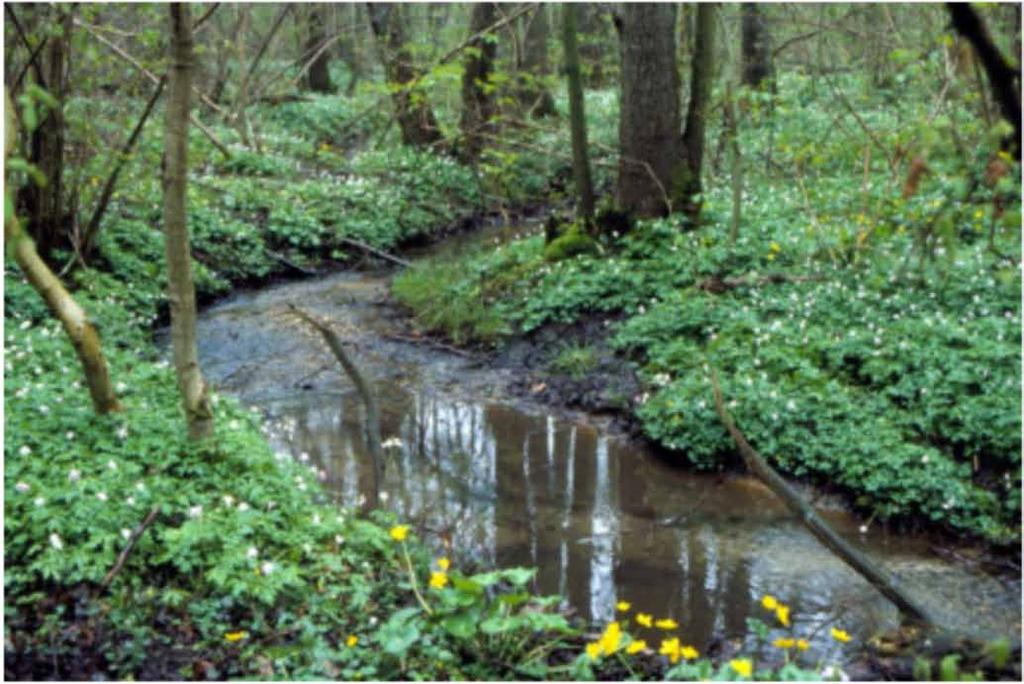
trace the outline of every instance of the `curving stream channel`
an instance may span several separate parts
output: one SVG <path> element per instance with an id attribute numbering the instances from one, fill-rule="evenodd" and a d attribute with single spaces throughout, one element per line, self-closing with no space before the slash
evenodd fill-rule
<path id="1" fill-rule="evenodd" d="M 811 640 L 810 661 L 847 662 L 842 648 L 829 637 L 829 626 L 840 625 L 860 640 L 896 625 L 896 609 L 813 538 L 762 485 L 752 478 L 693 473 L 655 458 L 639 444 L 613 435 L 600 418 L 558 412 L 505 394 L 510 374 L 454 353 L 397 339 L 405 330 L 386 294 L 391 270 L 356 271 L 239 294 L 204 312 L 199 321 L 199 348 L 204 372 L 219 388 L 260 409 L 267 417 L 274 450 L 316 467 L 339 503 L 353 506 L 370 485 L 373 471 L 362 438 L 363 412 L 355 392 L 317 336 L 287 310 L 292 302 L 330 320 L 341 335 L 355 343 L 354 355 L 379 395 L 384 438 L 399 437 L 402 447 L 390 451 L 385 480 L 386 504 L 458 563 L 537 566 L 535 591 L 561 594 L 577 613 L 597 621 L 613 619 L 616 600 L 630 601 L 634 609 L 678 620 L 682 639 L 706 651 L 715 636 L 726 636 L 715 646 L 730 651 L 755 643 L 746 618 L 769 618 L 758 601 L 767 592 L 792 605 L 795 633 Z M 835 505 L 820 510 L 838 530 L 898 576 L 925 603 L 956 628 L 984 635 L 1021 633 L 1021 582 L 1008 582 L 935 556 L 924 537 L 890 534 L 877 525 L 861 534 L 859 521 Z"/>

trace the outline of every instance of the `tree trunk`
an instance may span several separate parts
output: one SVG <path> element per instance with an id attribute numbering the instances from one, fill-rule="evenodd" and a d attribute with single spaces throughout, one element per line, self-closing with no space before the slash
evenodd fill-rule
<path id="1" fill-rule="evenodd" d="M 520 102 L 533 118 L 542 118 L 556 114 L 554 99 L 542 79 L 550 73 L 547 44 L 549 31 L 547 12 L 547 5 L 540 3 L 532 14 L 525 18 L 524 52 L 520 79 L 521 83 L 519 95 Z"/>
<path id="2" fill-rule="evenodd" d="M 190 439 L 199 440 L 211 436 L 213 431 L 213 415 L 205 383 L 199 366 L 196 339 L 196 307 L 186 213 L 188 130 L 193 52 L 190 11 L 187 3 L 169 4 L 171 32 L 170 60 L 166 112 L 164 172 L 164 223 L 171 323 L 172 351 Z"/>
<path id="3" fill-rule="evenodd" d="M 971 42 L 985 69 L 994 98 L 999 104 L 1003 117 L 1014 127 L 1013 139 L 1007 139 L 1004 144 L 1019 162 L 1021 158 L 1021 120 L 1022 114 L 1020 98 L 1020 74 L 1010 66 L 993 42 L 985 26 L 973 8 L 968 3 L 946 3 L 956 31 Z"/>
<path id="4" fill-rule="evenodd" d="M 313 92 L 330 93 L 334 91 L 334 87 L 331 81 L 329 72 L 330 50 L 322 50 L 307 70 L 305 81 L 307 88 Z M 319 50 L 325 38 L 324 23 L 326 15 L 324 7 L 319 4 L 309 4 L 307 18 L 308 39 L 306 45 L 308 53 L 312 54 Z"/>
<path id="5" fill-rule="evenodd" d="M 576 24 L 577 6 L 572 3 L 565 3 L 563 7 L 563 39 L 565 66 L 568 88 L 574 178 L 577 192 L 579 216 L 588 230 L 592 227 L 594 216 L 594 195 L 590 172 L 587 147 L 587 138 L 580 61 L 577 44 Z"/>
<path id="6" fill-rule="evenodd" d="M 234 109 L 234 119 L 241 140 L 247 147 L 251 147 L 247 114 L 249 91 L 249 73 L 242 77 L 237 94 Z M 246 61 L 245 39 L 250 26 L 252 6 L 242 3 L 237 5 L 237 10 L 239 14 L 239 23 L 235 38 L 236 59 L 240 69 L 244 68 Z"/>
<path id="7" fill-rule="evenodd" d="M 490 33 L 471 40 L 464 63 L 462 82 L 462 112 L 460 124 L 463 138 L 460 155 L 465 163 L 475 163 L 483 147 L 485 137 L 494 133 L 493 119 L 495 108 L 490 81 L 496 49 L 495 37 Z M 482 2 L 473 5 L 468 35 L 474 36 L 495 23 L 496 12 L 494 3 Z"/>
<path id="8" fill-rule="evenodd" d="M 440 142 L 443 138 L 424 90 L 416 84 L 421 76 L 413 61 L 412 55 L 403 32 L 402 13 L 403 5 L 387 3 L 367 3 L 371 25 L 381 53 L 389 86 L 397 88 L 392 97 L 404 144 L 416 146 L 427 146 Z"/>
<path id="9" fill-rule="evenodd" d="M 74 7 L 55 5 L 52 10 L 58 13 L 56 21 L 62 31 L 60 36 L 50 36 L 43 51 L 43 71 L 45 75 L 45 87 L 60 107 L 49 111 L 38 127 L 31 134 L 31 161 L 40 171 L 47 181 L 45 185 L 29 184 L 21 191 L 22 201 L 28 213 L 28 230 L 35 242 L 39 255 L 47 260 L 53 249 L 67 244 L 69 236 L 60 229 L 65 223 L 63 201 L 64 134 L 65 124 L 63 113 L 67 83 L 66 76 Z"/>
<path id="10" fill-rule="evenodd" d="M 578 13 L 580 34 L 585 36 L 579 48 L 580 56 L 586 64 L 586 86 L 593 88 L 600 88 L 604 86 L 605 76 L 602 62 L 607 42 L 606 25 L 601 14 L 603 10 L 598 3 L 581 3 L 581 9 Z"/>
<path id="11" fill-rule="evenodd" d="M 620 156 L 618 170 L 617 203 L 620 210 L 637 217 L 663 216 L 671 211 L 677 194 L 675 188 L 686 173 L 680 135 L 680 84 L 675 58 L 676 5 L 667 3 L 627 3 L 622 5 L 618 26 L 620 34 L 622 59 L 619 134 Z"/>
<path id="12" fill-rule="evenodd" d="M 761 89 L 772 76 L 771 54 L 768 37 L 760 5 L 753 3 L 742 3 L 742 31 L 741 46 L 743 66 L 742 71 L 742 77 L 743 83 L 753 89 Z"/>
<path id="13" fill-rule="evenodd" d="M 362 62 L 360 58 L 359 43 L 360 32 L 356 28 L 359 24 L 359 4 L 352 3 L 333 7 L 341 12 L 341 26 L 351 29 L 346 37 L 338 43 L 338 54 L 349 70 L 349 81 L 345 88 L 345 96 L 353 96 L 358 82 L 362 75 Z"/>
<path id="14" fill-rule="evenodd" d="M 697 8 L 695 40 L 690 89 L 690 98 L 683 141 L 683 152 L 686 160 L 685 171 L 682 178 L 678 179 L 675 191 L 682 199 L 682 209 L 695 225 L 699 217 L 702 202 L 696 199 L 702 191 L 701 177 L 705 143 L 705 133 L 708 108 L 714 71 L 714 13 L 717 9 L 716 4 L 702 2 Z"/>
<path id="15" fill-rule="evenodd" d="M 108 367 L 101 347 L 99 335 L 82 308 L 67 291 L 57 277 L 40 257 L 32 240 L 21 227 L 16 216 L 5 211 L 4 235 L 7 248 L 33 287 L 45 301 L 52 314 L 60 321 L 73 346 L 82 366 L 95 412 L 101 415 L 115 411 L 120 411 L 121 407 L 111 384 Z M 13 104 L 5 90 L 5 160 L 13 152 L 16 129 Z M 8 185 L 5 195 L 5 203 L 10 203 L 11 191 Z"/>

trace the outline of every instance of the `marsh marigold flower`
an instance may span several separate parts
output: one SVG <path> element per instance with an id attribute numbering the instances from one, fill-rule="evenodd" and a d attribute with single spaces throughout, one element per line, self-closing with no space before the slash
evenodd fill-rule
<path id="1" fill-rule="evenodd" d="M 770 595 L 764 595 L 761 601 L 762 606 L 767 610 L 775 610 L 778 605 L 778 601 L 774 596 Z"/>
<path id="2" fill-rule="evenodd" d="M 809 642 L 805 639 L 798 639 L 796 643 L 796 648 L 801 651 L 806 651 L 809 647 Z"/>
<path id="3" fill-rule="evenodd" d="M 396 525 L 390 529 L 389 533 L 391 538 L 395 541 L 400 542 L 405 541 L 408 534 L 409 526 L 407 525 Z"/>
<path id="4" fill-rule="evenodd" d="M 585 650 L 587 654 L 591 660 L 596 660 L 601 655 L 602 649 L 599 643 L 595 642 L 586 644 Z"/>
<path id="5" fill-rule="evenodd" d="M 612 655 L 618 650 L 621 644 L 622 634 L 620 626 L 618 622 L 610 622 L 598 643 L 605 655 Z"/>
<path id="6" fill-rule="evenodd" d="M 659 649 L 659 654 L 668 656 L 671 664 L 676 664 L 680 658 L 681 652 L 679 640 L 676 636 L 671 639 L 663 640 Z"/>
<path id="7" fill-rule="evenodd" d="M 831 636 L 836 640 L 842 643 L 848 643 L 851 639 L 851 635 L 844 630 L 832 626 L 831 631 Z"/>
<path id="8" fill-rule="evenodd" d="M 668 618 L 658 620 L 654 623 L 656 627 L 666 630 L 670 630 L 678 628 L 678 623 L 674 619 Z"/>
<path id="9" fill-rule="evenodd" d="M 795 639 L 791 638 L 776 638 L 772 643 L 772 645 L 778 648 L 787 649 L 793 648 L 797 645 Z"/>
<path id="10" fill-rule="evenodd" d="M 646 649 L 647 645 L 645 640 L 637 640 L 630 643 L 626 650 L 627 654 L 633 655 L 642 651 Z"/>
<path id="11" fill-rule="evenodd" d="M 683 646 L 680 650 L 680 654 L 683 658 L 687 660 L 691 660 L 695 659 L 699 657 L 699 652 L 694 647 L 690 646 Z"/>
<path id="12" fill-rule="evenodd" d="M 735 659 L 730 661 L 730 666 L 734 672 L 740 676 L 745 677 L 751 677 L 753 670 L 753 665 L 751 659 Z"/>
<path id="13" fill-rule="evenodd" d="M 225 633 L 225 640 L 232 643 L 240 641 L 248 636 L 247 632 L 243 631 L 238 631 L 236 632 L 231 632 Z"/>
<path id="14" fill-rule="evenodd" d="M 616 605 L 616 610 L 620 612 L 626 612 L 630 610 L 631 606 L 630 602 L 624 601 L 619 601 Z"/>
<path id="15" fill-rule="evenodd" d="M 637 623 L 642 626 L 647 628 L 651 628 L 653 624 L 653 619 L 650 614 L 642 613 L 637 613 L 635 618 Z"/>
<path id="16" fill-rule="evenodd" d="M 442 557 L 437 560 L 437 564 L 439 568 L 443 571 L 447 571 L 450 566 L 450 560 L 446 557 Z"/>
<path id="17" fill-rule="evenodd" d="M 346 646 L 351 647 L 349 648 L 356 646 L 358 642 L 358 637 L 355 635 L 349 635 L 346 640 Z"/>
<path id="18" fill-rule="evenodd" d="M 446 573 L 436 571 L 431 573 L 429 583 L 432 588 L 439 589 L 445 587 L 448 582 L 448 579 Z"/>
<path id="19" fill-rule="evenodd" d="M 780 604 L 775 609 L 777 619 L 783 626 L 788 627 L 790 626 L 790 619 L 789 615 L 790 611 L 790 607 Z"/>

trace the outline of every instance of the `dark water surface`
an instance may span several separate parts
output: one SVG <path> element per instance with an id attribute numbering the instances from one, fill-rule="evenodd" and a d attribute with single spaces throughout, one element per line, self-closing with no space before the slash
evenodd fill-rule
<path id="1" fill-rule="evenodd" d="M 598 621 L 613 619 L 616 600 L 631 601 L 634 609 L 678 620 L 681 639 L 705 649 L 713 635 L 726 635 L 734 647 L 754 642 L 745 620 L 755 616 L 773 624 L 758 602 L 767 592 L 792 605 L 794 633 L 812 640 L 811 659 L 844 663 L 843 649 L 829 638 L 829 626 L 839 625 L 861 640 L 896 624 L 896 610 L 804 530 L 759 482 L 749 477 L 696 474 L 656 459 L 639 444 L 610 435 L 598 418 L 562 414 L 503 395 L 510 375 L 448 352 L 393 339 L 403 331 L 387 298 L 386 275 L 349 273 L 239 295 L 204 313 L 198 329 L 203 369 L 218 387 L 261 409 L 268 416 L 274 449 L 317 467 L 340 505 L 354 505 L 371 484 L 371 466 L 362 438 L 363 411 L 353 390 L 322 343 L 286 309 L 293 302 L 331 320 L 340 334 L 354 342 L 354 355 L 380 396 L 384 438 L 398 437 L 402 447 L 390 449 L 384 488 L 388 505 L 440 550 L 447 543 L 455 563 L 537 566 L 536 591 L 561 594 L 578 613 Z M 944 617 L 950 626 L 983 634 L 1021 633 L 1021 583 L 1007 583 L 937 557 L 923 538 L 886 533 L 877 523 L 861 534 L 861 521 L 835 507 L 820 510 L 838 530 L 894 573 L 922 602 Z"/>

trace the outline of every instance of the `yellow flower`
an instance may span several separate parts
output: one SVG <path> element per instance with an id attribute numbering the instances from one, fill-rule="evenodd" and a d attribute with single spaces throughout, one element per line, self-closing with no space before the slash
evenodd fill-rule
<path id="1" fill-rule="evenodd" d="M 588 643 L 586 646 L 586 652 L 591 660 L 596 660 L 600 655 L 602 650 L 600 644 L 596 642 L 592 643 Z"/>
<path id="2" fill-rule="evenodd" d="M 984 210 L 980 209 L 979 209 L 975 211 L 974 216 L 975 219 L 981 219 L 983 218 L 985 214 Z"/>
<path id="3" fill-rule="evenodd" d="M 651 628 L 653 624 L 653 617 L 649 614 L 641 613 L 637 613 L 635 618 L 637 623 L 642 626 L 647 628 Z"/>
<path id="4" fill-rule="evenodd" d="M 616 605 L 616 610 L 620 612 L 626 612 L 630 610 L 631 606 L 630 602 L 623 601 L 619 601 Z"/>
<path id="5" fill-rule="evenodd" d="M 668 618 L 663 619 L 659 619 L 654 623 L 656 627 L 666 630 L 670 630 L 678 628 L 678 623 L 674 619 Z"/>
<path id="6" fill-rule="evenodd" d="M 775 609 L 777 619 L 782 625 L 786 627 L 790 626 L 790 618 L 789 620 L 790 607 L 780 604 Z"/>
<path id="7" fill-rule="evenodd" d="M 408 535 L 409 525 L 398 525 L 391 528 L 389 533 L 391 538 L 395 541 L 400 542 L 404 541 Z"/>
<path id="8" fill-rule="evenodd" d="M 776 598 L 770 595 L 765 595 L 761 601 L 762 606 L 767 610 L 774 610 L 778 606 L 778 602 Z"/>
<path id="9" fill-rule="evenodd" d="M 432 588 L 439 589 L 445 587 L 448 582 L 447 574 L 443 572 L 435 572 L 437 571 L 431 573 L 429 584 Z"/>
<path id="10" fill-rule="evenodd" d="M 437 563 L 438 567 L 443 571 L 447 571 L 450 566 L 450 561 L 447 557 L 443 557 L 439 559 L 438 558 Z"/>
<path id="11" fill-rule="evenodd" d="M 803 639 L 798 639 L 796 643 L 796 648 L 801 651 L 805 651 L 809 649 L 809 644 L 807 640 Z"/>
<path id="12" fill-rule="evenodd" d="M 662 641 L 659 651 L 659 654 L 668 656 L 671 664 L 676 664 L 680 657 L 680 644 L 678 638 L 674 637 L 674 638 Z"/>
<path id="13" fill-rule="evenodd" d="M 735 659 L 730 661 L 731 668 L 741 677 L 749 677 L 752 675 L 753 667 L 750 659 Z"/>
<path id="14" fill-rule="evenodd" d="M 621 644 L 622 634 L 620 626 L 618 622 L 611 622 L 606 628 L 599 641 L 599 645 L 604 654 L 609 656 L 615 653 L 619 648 Z"/>
<path id="15" fill-rule="evenodd" d="M 780 252 L 781 252 L 781 248 L 779 244 L 775 241 L 771 242 L 769 248 L 772 253 L 776 254 Z"/>
<path id="16" fill-rule="evenodd" d="M 358 642 L 358 637 L 355 635 L 349 635 L 346 640 L 346 646 L 351 648 L 355 646 Z"/>
<path id="17" fill-rule="evenodd" d="M 680 653 L 684 659 L 689 660 L 695 659 L 699 656 L 699 652 L 694 647 L 690 646 L 684 646 L 680 651 Z"/>
<path id="18" fill-rule="evenodd" d="M 792 638 L 776 638 L 772 643 L 773 646 L 784 649 L 788 649 L 792 648 L 796 646 L 796 641 Z"/>
<path id="19" fill-rule="evenodd" d="M 626 650 L 627 654 L 633 655 L 642 651 L 646 649 L 647 647 L 646 641 L 642 640 L 638 640 L 630 643 Z"/>
<path id="20" fill-rule="evenodd" d="M 240 631 L 236 632 L 229 632 L 225 634 L 225 639 L 229 642 L 234 643 L 246 638 L 248 635 L 248 633 L 244 631 Z"/>
<path id="21" fill-rule="evenodd" d="M 843 643 L 849 642 L 851 638 L 850 634 L 844 630 L 833 627 L 831 629 L 831 636 L 836 640 Z"/>

